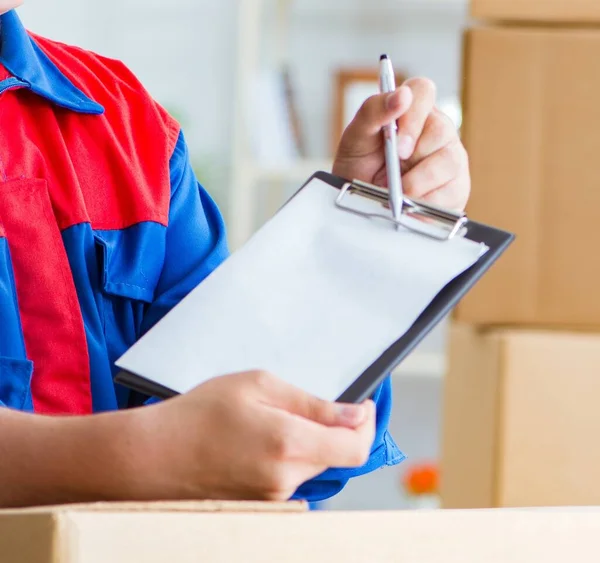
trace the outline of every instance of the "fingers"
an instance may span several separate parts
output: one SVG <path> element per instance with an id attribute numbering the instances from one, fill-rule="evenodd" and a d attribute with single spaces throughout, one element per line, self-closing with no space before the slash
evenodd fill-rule
<path id="1" fill-rule="evenodd" d="M 423 78 L 414 78 L 406 81 L 403 86 L 410 88 L 412 95 L 412 103 L 409 109 L 398 118 L 398 145 L 399 155 L 401 159 L 406 160 L 412 157 L 418 141 L 421 137 L 427 121 L 435 106 L 436 96 L 436 89 L 435 85 L 431 80 Z"/>
<path id="2" fill-rule="evenodd" d="M 382 141 L 381 134 L 382 127 L 396 120 L 409 109 L 413 101 L 412 91 L 406 87 L 400 87 L 393 93 L 373 96 L 366 100 L 353 120 L 345 130 L 338 149 L 338 158 L 344 159 L 361 157 L 370 154 L 380 146 Z"/>
<path id="3" fill-rule="evenodd" d="M 257 372 L 251 376 L 262 394 L 262 400 L 269 405 L 314 422 L 320 425 L 332 427 L 336 426 L 350 428 L 355 428 L 364 423 L 368 413 L 367 408 L 363 405 L 342 404 L 325 401 L 311 395 L 265 372 Z"/>
<path id="4" fill-rule="evenodd" d="M 464 209 L 470 194 L 470 179 L 468 155 L 460 140 L 457 130 L 450 118 L 434 107 L 427 117 L 415 149 L 410 158 L 401 162 L 404 172 L 403 183 L 406 194 L 410 197 L 452 209 Z"/>
<path id="5" fill-rule="evenodd" d="M 445 208 L 457 210 L 464 210 L 468 201 L 470 193 L 470 182 L 467 175 L 463 178 L 458 178 L 449 182 L 437 189 L 429 193 L 422 199 L 427 202 Z"/>
<path id="6" fill-rule="evenodd" d="M 410 169 L 414 167 L 426 158 L 455 141 L 459 138 L 457 130 L 454 124 L 450 118 L 436 108 L 434 108 L 427 118 L 421 135 L 414 151 L 410 158 L 402 163 L 405 168 Z"/>
<path id="7" fill-rule="evenodd" d="M 371 135 L 380 134 L 382 127 L 389 124 L 400 117 L 408 111 L 413 102 L 413 93 L 411 89 L 405 86 L 402 86 L 394 92 L 387 94 L 375 95 L 366 100 L 357 114 L 353 122 L 356 128 L 356 132 L 366 135 Z"/>
<path id="8" fill-rule="evenodd" d="M 412 198 L 426 200 L 436 204 L 452 208 L 459 208 L 463 206 L 470 190 L 466 189 L 464 183 L 469 181 L 468 160 L 466 151 L 457 136 L 454 141 L 420 161 L 415 167 L 405 174 L 403 180 L 406 193 Z M 457 183 L 453 190 L 453 183 Z M 431 194 L 436 191 L 436 196 Z"/>
<path id="9" fill-rule="evenodd" d="M 374 403 L 367 403 L 367 419 L 358 429 L 332 428 L 319 425 L 311 421 L 291 415 L 282 410 L 272 409 L 270 424 L 272 430 L 267 461 L 259 466 L 256 479 L 264 484 L 264 499 L 269 500 L 289 500 L 296 491 L 299 486 L 330 468 L 350 468 L 361 467 L 368 461 L 375 437 L 375 427 L 376 411 Z"/>
<path id="10" fill-rule="evenodd" d="M 283 462 L 294 462 L 303 464 L 316 469 L 317 474 L 328 468 L 359 467 L 367 462 L 375 438 L 376 406 L 371 400 L 364 404 L 365 412 L 365 421 L 355 429 L 323 426 L 312 421 L 297 417 L 290 417 L 287 413 L 279 412 L 276 416 L 272 444 L 272 451 L 276 459 Z"/>
<path id="11" fill-rule="evenodd" d="M 309 432 L 306 436 L 306 454 L 323 468 L 335 467 L 340 468 L 361 467 L 368 461 L 375 437 L 376 425 L 376 406 L 371 400 L 364 405 L 367 412 L 365 420 L 362 425 L 353 430 L 344 428 L 329 428 L 319 427 L 311 441 Z"/>

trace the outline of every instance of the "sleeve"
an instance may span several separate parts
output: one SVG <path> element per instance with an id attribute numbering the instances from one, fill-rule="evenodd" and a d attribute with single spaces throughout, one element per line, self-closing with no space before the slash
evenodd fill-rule
<path id="1" fill-rule="evenodd" d="M 193 171 L 184 137 L 180 134 L 170 165 L 171 171 L 172 195 L 167 232 L 166 253 L 163 271 L 158 285 L 154 302 L 149 306 L 143 321 L 142 334 L 150 329 L 229 256 L 223 220 L 215 204 L 208 194 L 199 184 Z M 326 499 L 340 492 L 351 478 L 371 472 L 384 466 L 400 463 L 404 458 L 389 435 L 387 430 L 391 411 L 391 383 L 389 378 L 378 390 L 373 397 L 377 405 L 377 433 L 370 458 L 366 465 L 358 469 L 332 469 L 300 487 L 294 498 L 312 502 Z M 157 401 L 152 398 L 149 403 Z"/>
<path id="2" fill-rule="evenodd" d="M 180 133 L 170 162 L 171 198 L 167 231 L 165 256 L 163 268 L 155 293 L 156 297 L 145 313 L 141 329 L 142 334 L 148 331 L 228 257 L 229 253 L 223 219 L 216 205 L 204 188 L 200 186 L 191 165 L 188 148 L 183 133 Z"/>

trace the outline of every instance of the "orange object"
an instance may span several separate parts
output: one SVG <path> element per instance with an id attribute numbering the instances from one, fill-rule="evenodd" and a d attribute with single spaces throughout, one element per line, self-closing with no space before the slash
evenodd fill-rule
<path id="1" fill-rule="evenodd" d="M 437 466 L 433 464 L 423 464 L 421 465 L 416 465 L 406 471 L 403 478 L 404 486 L 407 492 L 411 495 L 416 496 L 437 494 L 439 491 L 439 470 Z"/>

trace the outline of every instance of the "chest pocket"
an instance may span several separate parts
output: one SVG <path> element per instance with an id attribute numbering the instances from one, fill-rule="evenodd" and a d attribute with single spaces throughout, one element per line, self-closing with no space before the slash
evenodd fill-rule
<path id="1" fill-rule="evenodd" d="M 154 299 L 157 292 L 161 273 L 164 264 L 166 241 L 166 228 L 156 223 L 144 222 L 122 230 L 95 231 L 94 236 L 99 259 L 101 293 L 103 297 L 102 310 L 105 336 L 108 348 L 111 364 L 128 348 L 138 340 L 141 334 L 145 312 Z"/>

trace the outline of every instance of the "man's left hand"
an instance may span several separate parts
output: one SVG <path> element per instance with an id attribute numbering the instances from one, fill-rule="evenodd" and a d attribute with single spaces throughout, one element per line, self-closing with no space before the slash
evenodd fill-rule
<path id="1" fill-rule="evenodd" d="M 366 101 L 344 133 L 339 146 L 332 173 L 350 180 L 357 179 L 377 185 L 387 187 L 384 141 L 382 133 L 383 126 L 397 119 L 398 129 L 398 151 L 401 162 L 404 195 L 413 199 L 421 200 L 451 209 L 462 210 L 466 206 L 470 193 L 470 178 L 468 157 L 453 121 L 436 108 L 436 89 L 434 83 L 425 78 L 415 78 L 407 81 L 393 93 L 373 96 Z"/>

